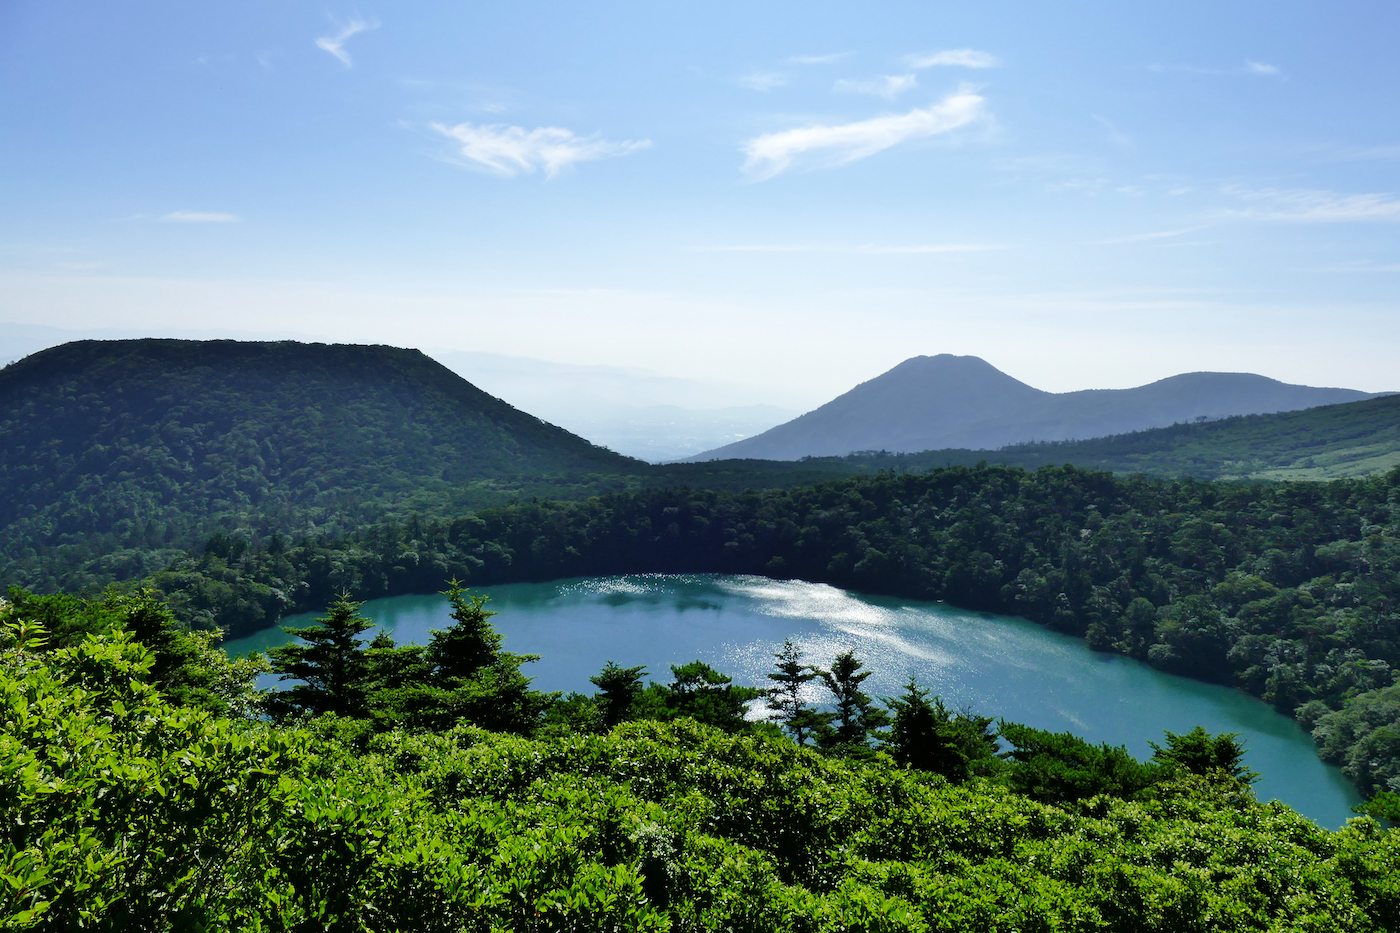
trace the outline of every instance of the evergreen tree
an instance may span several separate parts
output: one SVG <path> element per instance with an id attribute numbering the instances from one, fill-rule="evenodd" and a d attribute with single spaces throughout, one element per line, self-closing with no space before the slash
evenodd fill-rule
<path id="1" fill-rule="evenodd" d="M 358 637 L 374 624 L 359 614 L 361 603 L 342 594 L 329 608 L 326 616 L 316 619 L 313 625 L 302 628 L 283 628 L 302 641 L 269 650 L 271 669 L 283 679 L 296 679 L 303 682 L 270 696 L 267 705 L 274 715 L 334 713 L 338 715 L 356 717 L 366 714 L 366 679 L 368 668 L 365 648 Z"/>
<path id="2" fill-rule="evenodd" d="M 817 674 L 834 697 L 835 710 L 831 717 L 832 727 L 817 736 L 823 748 L 841 754 L 858 755 L 869 752 L 868 741 L 874 731 L 889 722 L 887 714 L 877 706 L 872 698 L 860 689 L 861 685 L 874 671 L 862 670 L 864 666 L 852 649 L 836 654 L 830 670 L 816 669 Z"/>
<path id="3" fill-rule="evenodd" d="M 438 679 L 443 682 L 460 681 L 471 677 L 484 667 L 497 663 L 506 654 L 503 650 L 503 637 L 488 620 L 499 613 L 484 608 L 488 597 L 481 594 L 467 594 L 458 581 L 452 580 L 444 594 L 449 597 L 454 625 L 444 631 L 432 630 L 426 658 L 434 668 Z M 538 656 L 515 656 L 521 663 L 538 660 Z"/>
<path id="4" fill-rule="evenodd" d="M 802 662 L 803 651 L 790 638 L 775 655 L 775 670 L 766 676 L 776 684 L 766 691 L 768 710 L 773 713 L 772 719 L 789 732 L 798 745 L 806 744 L 807 738 L 821 735 L 831 718 L 831 714 L 822 713 L 809 707 L 801 698 L 801 689 L 818 675 L 817 670 Z"/>
<path id="5" fill-rule="evenodd" d="M 1014 792 L 1045 802 L 1059 805 L 1103 794 L 1129 799 L 1169 773 L 1165 765 L 1140 763 L 1121 746 L 1094 745 L 1071 733 L 1054 733 L 1003 720 L 999 724 L 999 732 L 1011 745 L 1010 751 L 1002 754 L 1015 764 L 1009 774 L 1009 785 Z"/>
<path id="6" fill-rule="evenodd" d="M 960 749 L 956 732 L 951 726 L 951 715 L 938 696 L 929 702 L 928 691 L 920 689 L 912 676 L 902 696 L 885 701 L 893 713 L 892 722 L 886 737 L 886 744 L 896 762 L 903 766 L 939 774 L 955 781 L 963 780 L 969 775 L 968 756 Z"/>
<path id="7" fill-rule="evenodd" d="M 631 717 L 635 706 L 643 691 L 641 680 L 646 671 L 644 666 L 623 668 L 610 659 L 599 674 L 590 678 L 591 682 L 599 687 L 599 693 L 595 698 L 600 710 L 602 727 L 605 732 Z"/>
<path id="8" fill-rule="evenodd" d="M 371 653 L 377 688 L 371 699 L 375 715 L 389 722 L 439 731 L 462 721 L 495 731 L 529 733 L 539 724 L 542 713 L 558 695 L 530 690 L 531 679 L 520 672 L 521 665 L 538 660 L 539 656 L 516 654 L 503 650 L 504 638 L 489 621 L 496 613 L 485 608 L 487 596 L 467 594 L 455 579 L 444 594 L 449 597 L 454 625 L 444 630 L 432 630 L 428 646 L 394 647 L 391 641 Z"/>
<path id="9" fill-rule="evenodd" d="M 1245 750 L 1238 733 L 1209 734 L 1202 726 L 1198 725 L 1187 733 L 1179 734 L 1166 731 L 1167 747 L 1163 747 L 1154 742 L 1148 742 L 1154 751 L 1152 760 L 1165 765 L 1174 765 L 1196 774 L 1206 774 L 1214 770 L 1223 770 L 1231 777 L 1245 784 L 1251 784 L 1259 779 L 1259 775 L 1243 764 Z"/>
<path id="10" fill-rule="evenodd" d="M 700 722 L 733 732 L 748 727 L 745 717 L 748 702 L 763 696 L 763 691 L 756 688 L 732 685 L 732 678 L 721 673 L 702 661 L 698 660 L 685 665 L 672 665 L 673 681 L 668 690 L 667 705 L 674 715 L 688 717 Z"/>

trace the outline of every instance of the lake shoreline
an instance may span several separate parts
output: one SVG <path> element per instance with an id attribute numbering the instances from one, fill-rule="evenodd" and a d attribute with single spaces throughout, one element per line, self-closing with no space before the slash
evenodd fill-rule
<path id="1" fill-rule="evenodd" d="M 745 575 L 637 574 L 479 587 L 488 596 L 509 650 L 545 656 L 527 670 L 541 690 L 582 691 L 605 660 L 647 665 L 653 680 L 666 680 L 667 664 L 703 659 L 743 683 L 763 684 L 774 647 L 785 637 L 796 637 L 816 663 L 825 663 L 836 650 L 853 646 L 876 674 L 871 695 L 893 696 L 910 674 L 951 703 L 1053 731 L 1072 731 L 1096 743 L 1125 744 L 1138 758 L 1149 755 L 1148 740 L 1161 741 L 1161 730 L 1185 731 L 1201 721 L 1209 730 L 1245 732 L 1251 744 L 1251 762 L 1265 776 L 1259 787 L 1261 799 L 1276 796 L 1325 825 L 1342 825 L 1360 796 L 1340 772 L 1318 760 L 1314 743 L 1297 722 L 1241 690 L 1166 673 L 1123 655 L 1093 651 L 1084 640 L 1020 618 L 930 602 L 859 593 L 826 585 Z M 401 641 L 422 641 L 430 627 L 445 627 L 445 596 L 405 595 L 369 601 L 363 612 Z M 232 653 L 260 650 L 291 639 L 278 627 L 224 645 Z M 1304 776 L 1318 786 L 1275 792 Z M 307 624 L 315 613 L 284 618 L 283 623 Z"/>

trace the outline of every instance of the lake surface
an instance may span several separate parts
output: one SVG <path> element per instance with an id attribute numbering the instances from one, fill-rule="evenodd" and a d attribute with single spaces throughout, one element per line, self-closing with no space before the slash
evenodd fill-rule
<path id="1" fill-rule="evenodd" d="M 588 679 L 612 659 L 624 666 L 645 664 L 653 680 L 671 682 L 670 665 L 701 659 L 743 684 L 766 686 L 775 651 L 790 637 L 804 648 L 808 663 L 827 665 L 836 653 L 851 647 L 874 673 L 863 686 L 873 696 L 896 696 L 911 676 L 950 705 L 1055 731 L 1071 731 L 1091 741 L 1125 745 L 1139 759 L 1150 756 L 1149 739 L 1163 743 L 1163 731 L 1186 732 L 1199 723 L 1211 732 L 1241 732 L 1248 746 L 1247 765 L 1264 776 L 1254 787 L 1261 800 L 1279 799 L 1328 828 L 1341 826 L 1362 798 L 1338 770 L 1318 760 L 1313 741 L 1296 722 L 1240 691 L 1165 674 L 1129 658 L 1090 651 L 1084 642 L 1019 618 L 956 609 L 945 604 L 857 594 L 825 585 L 748 576 L 682 575 L 631 575 L 485 587 L 508 651 L 543 655 L 524 669 L 539 690 L 593 692 Z M 430 629 L 450 626 L 447 598 L 441 596 L 401 596 L 367 602 L 362 612 L 404 643 L 424 643 Z M 264 649 L 292 640 L 278 628 L 225 644 L 231 655 Z M 284 619 L 284 625 L 307 626 L 317 613 Z"/>

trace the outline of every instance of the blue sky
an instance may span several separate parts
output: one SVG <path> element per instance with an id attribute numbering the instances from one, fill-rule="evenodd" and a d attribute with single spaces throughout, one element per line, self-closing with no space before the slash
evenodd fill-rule
<path id="1" fill-rule="evenodd" d="M 970 353 L 1047 390 L 1127 386 L 1189 370 L 1253 371 L 1294 382 L 1400 390 L 1400 120 L 1400 11 L 1386 3 L 896 3 L 317 4 L 266 0 L 124 3 L 11 0 L 0 7 L 0 322 L 160 334 L 222 333 L 390 343 L 632 367 L 749 385 L 754 402 L 814 405 L 916 353 Z"/>

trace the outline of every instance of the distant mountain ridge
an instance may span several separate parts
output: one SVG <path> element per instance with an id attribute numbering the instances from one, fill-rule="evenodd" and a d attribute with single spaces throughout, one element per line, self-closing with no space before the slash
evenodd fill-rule
<path id="1" fill-rule="evenodd" d="M 1178 375 L 1136 388 L 1049 393 L 1016 380 L 976 356 L 939 355 L 914 357 L 800 417 L 755 436 L 694 456 L 691 461 L 740 458 L 795 460 L 807 456 L 841 456 L 864 449 L 906 452 L 955 448 L 995 450 L 1013 444 L 1104 437 L 1197 420 L 1288 411 L 1369 399 L 1384 393 L 1293 385 L 1255 374 L 1202 372 Z"/>

